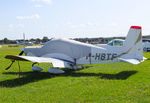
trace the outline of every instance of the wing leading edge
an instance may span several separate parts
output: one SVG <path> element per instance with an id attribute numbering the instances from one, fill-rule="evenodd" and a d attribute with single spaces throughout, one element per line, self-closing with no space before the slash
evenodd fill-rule
<path id="1" fill-rule="evenodd" d="M 4 57 L 7 59 L 15 60 L 22 61 L 27 61 L 39 63 L 52 63 L 53 65 L 53 67 L 60 67 L 64 68 L 68 66 L 68 64 L 72 64 L 71 60 L 70 62 L 68 61 L 58 59 L 54 58 L 39 57 L 25 56 L 20 56 L 8 55 Z"/>

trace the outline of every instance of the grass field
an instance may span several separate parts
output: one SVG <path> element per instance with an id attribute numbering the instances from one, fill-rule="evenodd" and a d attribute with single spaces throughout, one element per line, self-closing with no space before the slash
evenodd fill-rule
<path id="1" fill-rule="evenodd" d="M 45 68 L 43 72 L 36 73 L 31 71 L 31 63 L 27 62 L 20 62 L 21 68 L 20 78 L 18 78 L 18 70 L 17 61 L 10 70 L 3 70 L 10 64 L 9 60 L 4 59 L 4 56 L 8 54 L 13 54 L 17 55 L 20 51 L 18 47 L 9 47 L 5 46 L 0 49 L 0 103 L 150 103 L 150 63 L 149 59 L 138 65 L 134 65 L 126 63 L 99 64 L 89 65 L 85 65 L 85 69 L 77 71 L 66 71 L 66 74 L 58 75 L 52 75 L 47 72 L 49 64 L 40 64 L 41 67 Z M 145 57 L 150 58 L 150 53 L 144 53 Z"/>

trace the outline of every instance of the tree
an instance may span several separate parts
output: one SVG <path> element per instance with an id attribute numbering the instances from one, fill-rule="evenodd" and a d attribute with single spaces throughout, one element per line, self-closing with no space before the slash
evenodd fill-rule
<path id="1" fill-rule="evenodd" d="M 10 42 L 7 38 L 3 38 L 5 39 L 3 40 L 4 44 L 9 44 Z"/>
<path id="2" fill-rule="evenodd" d="M 50 40 L 49 39 L 49 38 L 45 36 L 44 36 L 42 40 L 43 44 L 44 43 Z"/>
<path id="3" fill-rule="evenodd" d="M 41 43 L 41 40 L 38 38 L 37 38 L 35 43 L 37 44 Z"/>

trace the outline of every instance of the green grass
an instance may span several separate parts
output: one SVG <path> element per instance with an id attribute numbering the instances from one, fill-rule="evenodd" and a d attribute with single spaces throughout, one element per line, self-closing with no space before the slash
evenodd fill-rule
<path id="1" fill-rule="evenodd" d="M 149 59 L 138 65 L 134 65 L 126 63 L 99 64 L 89 65 L 85 65 L 85 69 L 80 70 L 76 71 L 66 71 L 67 73 L 60 75 L 52 75 L 47 72 L 49 64 L 40 64 L 41 67 L 45 68 L 43 72 L 36 73 L 31 71 L 31 63 L 27 62 L 20 62 L 21 68 L 20 79 L 18 76 L 18 69 L 17 62 L 13 65 L 11 69 L 7 70 L 3 70 L 11 63 L 9 60 L 4 59 L 4 55 L 11 54 L 17 55 L 20 51 L 18 47 L 9 47 L 5 46 L 0 49 L 0 103 L 149 103 L 150 101 L 150 63 Z M 150 53 L 143 54 L 148 58 L 150 57 Z"/>

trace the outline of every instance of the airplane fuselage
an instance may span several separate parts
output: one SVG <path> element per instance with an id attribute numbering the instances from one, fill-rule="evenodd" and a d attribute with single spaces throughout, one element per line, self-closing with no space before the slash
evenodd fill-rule
<path id="1" fill-rule="evenodd" d="M 51 57 L 59 59 L 64 59 L 72 62 L 76 62 L 76 64 L 89 64 L 100 63 L 116 61 L 115 58 L 119 55 L 122 50 L 123 47 L 113 47 L 111 46 L 106 48 L 84 43 L 81 43 L 73 40 L 59 39 L 55 39 L 57 40 L 53 40 L 46 43 L 43 47 L 39 48 L 25 48 L 24 50 L 25 54 L 27 54 L 29 56 L 47 57 Z"/>

